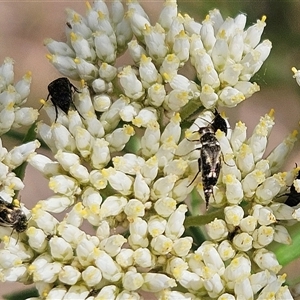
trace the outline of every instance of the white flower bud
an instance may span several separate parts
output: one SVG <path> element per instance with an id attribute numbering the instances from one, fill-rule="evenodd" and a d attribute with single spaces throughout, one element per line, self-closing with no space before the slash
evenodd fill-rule
<path id="1" fill-rule="evenodd" d="M 66 293 L 67 293 L 67 289 L 66 288 L 62 286 L 58 286 L 58 287 L 53 288 L 47 293 L 47 297 L 49 300 L 62 299 L 63 299 Z"/>
<path id="2" fill-rule="evenodd" d="M 214 30 L 212 20 L 207 16 L 205 20 L 203 21 L 202 26 L 200 32 L 201 37 L 204 45 L 207 51 L 211 50 L 212 48 L 215 43 L 216 39 L 214 34 Z"/>
<path id="3" fill-rule="evenodd" d="M 235 282 L 239 280 L 241 280 L 250 276 L 251 272 L 251 262 L 247 256 L 245 255 L 241 255 L 235 257 L 226 268 L 224 274 L 226 281 L 234 283 Z"/>
<path id="4" fill-rule="evenodd" d="M 241 74 L 240 79 L 244 81 L 248 81 L 261 67 L 264 61 L 268 56 L 270 52 L 272 47 L 272 43 L 269 40 L 265 40 L 254 49 L 249 51 L 243 58 L 241 62 L 242 63 L 244 68 L 243 69 Z"/>
<path id="5" fill-rule="evenodd" d="M 73 60 L 76 64 L 77 70 L 79 75 L 82 80 L 86 81 L 90 81 L 95 79 L 98 75 L 98 69 L 91 63 L 87 61 L 82 58 L 77 57 Z"/>
<path id="6" fill-rule="evenodd" d="M 89 61 L 93 61 L 95 58 L 96 57 L 94 49 L 90 47 L 89 41 L 85 39 L 80 33 L 75 33 L 73 30 L 70 34 L 70 39 L 72 47 L 74 50 L 76 54 L 76 57 L 79 58 Z"/>
<path id="7" fill-rule="evenodd" d="M 288 245 L 292 243 L 292 239 L 287 230 L 284 226 L 280 225 L 275 225 L 274 228 L 274 241 L 278 242 L 279 243 L 286 244 Z"/>
<path id="8" fill-rule="evenodd" d="M 127 46 L 130 41 L 132 41 L 132 37 L 133 35 L 130 24 L 130 20 L 126 17 L 122 19 L 122 21 L 118 24 L 117 25 L 115 31 L 117 41 L 118 49 L 121 52 L 127 50 Z"/>
<path id="9" fill-rule="evenodd" d="M 133 291 L 138 289 L 143 285 L 144 281 L 142 274 L 138 273 L 137 271 L 129 270 L 129 271 L 125 273 L 122 279 L 122 283 L 124 288 L 129 291 Z"/>
<path id="10" fill-rule="evenodd" d="M 227 42 L 225 39 L 221 38 L 217 38 L 215 43 L 212 49 L 211 54 L 212 59 L 215 67 L 217 70 L 221 70 L 224 69 L 226 63 L 229 55 L 229 51 Z M 230 82 L 228 81 L 226 82 L 230 84 Z M 226 70 L 228 67 L 225 70 L 226 73 Z M 221 80 L 221 75 L 220 78 Z"/>
<path id="11" fill-rule="evenodd" d="M 253 83 L 246 81 L 238 81 L 233 87 L 241 92 L 245 97 L 245 98 L 249 98 L 250 97 L 255 93 L 259 91 L 260 91 L 260 86 L 256 83 L 255 82 Z"/>
<path id="12" fill-rule="evenodd" d="M 271 167 L 272 174 L 278 171 L 286 160 L 286 159 L 292 150 L 295 143 L 298 139 L 297 138 L 298 132 L 299 131 L 295 130 L 286 137 L 283 142 L 278 145 L 270 154 L 267 158 Z"/>
<path id="13" fill-rule="evenodd" d="M 15 111 L 15 119 L 13 124 L 13 128 L 18 128 L 26 126 L 28 126 L 34 123 L 34 122 L 38 117 L 38 110 L 34 109 L 30 107 L 23 107 Z"/>
<path id="14" fill-rule="evenodd" d="M 271 243 L 274 239 L 274 230 L 271 226 L 267 226 L 263 225 L 264 226 L 261 226 L 253 232 L 253 247 L 257 249 L 257 248 L 261 248 L 266 246 Z"/>
<path id="15" fill-rule="evenodd" d="M 120 251 L 123 244 L 127 241 L 122 235 L 116 234 L 102 240 L 100 243 L 99 248 L 102 249 L 112 257 L 116 256 Z"/>
<path id="16" fill-rule="evenodd" d="M 279 193 L 281 189 L 285 184 L 283 179 L 280 174 L 275 174 L 271 177 L 268 177 L 256 190 L 255 197 L 257 202 L 258 202 L 265 205 L 266 204 L 270 203 L 275 196 Z"/>
<path id="17" fill-rule="evenodd" d="M 94 255 L 95 259 L 95 265 L 101 270 L 103 278 L 107 279 L 107 280 L 115 282 L 119 280 L 122 276 L 122 274 L 121 267 L 113 260 L 111 256 L 106 253 L 105 251 L 99 250 L 95 251 Z"/>
<path id="18" fill-rule="evenodd" d="M 253 216 L 249 215 L 241 220 L 239 225 L 241 230 L 250 234 L 254 231 L 257 225 L 257 219 Z"/>
<path id="19" fill-rule="evenodd" d="M 103 139 L 96 138 L 94 141 L 92 149 L 91 159 L 91 163 L 94 168 L 97 169 L 101 169 L 106 166 L 110 159 L 110 152 L 108 147 L 109 143 Z"/>
<path id="20" fill-rule="evenodd" d="M 94 107 L 96 111 L 103 112 L 107 110 L 111 105 L 111 100 L 109 96 L 105 94 L 100 94 L 102 95 L 96 95 L 93 99 Z"/>
<path id="21" fill-rule="evenodd" d="M 226 185 L 226 196 L 228 203 L 233 204 L 238 204 L 243 198 L 243 191 L 241 182 L 233 175 L 229 174 L 223 177 L 223 181 Z"/>
<path id="22" fill-rule="evenodd" d="M 180 60 L 178 58 L 175 54 L 167 54 L 169 55 L 165 56 L 160 69 L 160 75 L 161 73 L 165 80 L 165 81 L 169 81 L 168 82 L 172 80 L 174 76 L 176 76 L 180 64 Z"/>
<path id="23" fill-rule="evenodd" d="M 117 254 L 116 258 L 116 262 L 123 268 L 127 268 L 133 265 L 134 262 L 133 257 L 134 251 L 131 249 L 121 249 L 119 253 Z"/>
<path id="24" fill-rule="evenodd" d="M 150 188 L 147 183 L 145 178 L 143 178 L 141 174 L 138 172 L 135 178 L 133 188 L 135 197 L 143 203 L 144 203 L 149 200 L 150 194 Z"/>
<path id="25" fill-rule="evenodd" d="M 0 68 L 1 80 L 4 80 L 6 86 L 10 84 L 13 84 L 14 78 L 14 68 L 13 70 L 14 61 L 12 58 L 8 57 L 7 56 L 4 60 L 4 61 Z"/>
<path id="26" fill-rule="evenodd" d="M 182 204 L 170 215 L 166 226 L 165 235 L 173 240 L 177 239 L 178 238 L 183 234 L 184 230 L 183 221 L 184 223 L 185 218 L 185 214 L 187 210 L 187 206 Z"/>
<path id="27" fill-rule="evenodd" d="M 140 57 L 141 59 L 142 55 L 147 55 L 146 50 L 139 44 L 138 44 L 137 40 L 131 40 L 128 44 L 128 50 L 134 62 L 138 64 L 140 61 Z"/>
<path id="28" fill-rule="evenodd" d="M 38 228 L 33 227 L 29 227 L 26 232 L 26 233 L 28 237 L 28 242 L 31 248 L 38 253 L 44 253 L 48 243 L 46 239 L 47 237 L 47 236 L 44 232 L 44 231 Z"/>
<path id="29" fill-rule="evenodd" d="M 80 159 L 79 156 L 74 153 L 64 152 L 60 149 L 56 154 L 54 157 L 55 157 L 64 169 L 64 170 L 69 171 L 71 166 L 75 164 L 79 164 L 80 163 Z"/>
<path id="30" fill-rule="evenodd" d="M 40 147 L 40 142 L 37 140 L 24 144 L 19 146 L 14 147 L 11 151 L 9 151 L 5 157 L 4 161 L 6 165 L 13 169 L 25 162 L 30 155 L 30 154 L 34 153 L 35 150 Z"/>
<path id="31" fill-rule="evenodd" d="M 219 101 L 220 105 L 221 105 L 229 107 L 234 107 L 238 104 L 244 100 L 245 100 L 245 96 L 238 90 L 232 87 L 230 87 L 228 86 L 221 90 L 221 91 L 219 94 Z"/>
<path id="32" fill-rule="evenodd" d="M 102 62 L 100 66 L 99 71 L 100 78 L 105 80 L 107 82 L 111 82 L 117 75 L 117 68 L 112 65 L 107 64 L 106 62 Z M 113 2 L 116 3 L 118 2 Z"/>
<path id="33" fill-rule="evenodd" d="M 69 243 L 68 243 L 63 239 L 59 237 L 55 236 L 49 241 L 50 250 L 52 257 L 57 260 L 62 262 L 66 262 L 70 261 L 73 257 L 73 250 Z"/>
<path id="34" fill-rule="evenodd" d="M 57 54 L 63 56 L 68 56 L 74 58 L 76 57 L 75 53 L 71 47 L 67 44 L 63 42 L 59 42 L 54 40 L 50 38 L 46 38 L 44 41 L 44 44 L 49 52 L 52 54 Z"/>
<path id="35" fill-rule="evenodd" d="M 57 175 L 51 177 L 49 183 L 49 188 L 55 192 L 55 193 L 59 193 L 68 197 L 72 196 L 75 194 L 79 194 L 81 190 L 80 189 L 75 179 L 65 175 Z"/>
<path id="36" fill-rule="evenodd" d="M 43 176 L 50 177 L 54 175 L 57 175 L 62 172 L 62 170 L 60 164 L 51 160 L 47 157 L 41 154 L 38 154 L 34 153 L 30 155 L 29 154 L 28 160 L 29 164 L 39 171 L 45 175 Z"/>
<path id="37" fill-rule="evenodd" d="M 144 95 L 144 90 L 142 86 L 142 84 L 137 78 L 135 74 L 130 66 L 126 66 L 128 67 L 123 68 L 122 72 L 119 73 L 118 76 L 120 79 L 120 83 L 124 90 L 126 96 L 133 99 L 138 99 Z"/>
<path id="38" fill-rule="evenodd" d="M 149 87 L 147 91 L 148 91 L 149 102 L 152 106 L 159 107 L 160 107 L 165 99 L 166 95 L 166 91 L 163 85 L 159 83 L 155 83 Z"/>
<path id="39" fill-rule="evenodd" d="M 125 197 L 119 196 L 109 196 L 103 202 L 100 209 L 101 211 L 101 216 L 103 216 L 103 218 L 111 216 L 116 216 L 122 212 L 124 208 L 127 203 L 127 199 Z"/>
<path id="40" fill-rule="evenodd" d="M 144 279 L 144 283 L 142 287 L 142 290 L 154 293 L 161 291 L 165 289 L 168 289 L 176 286 L 176 281 L 168 276 L 163 274 L 153 273 L 146 273 L 143 275 Z"/>
<path id="41" fill-rule="evenodd" d="M 230 142 L 232 146 L 233 151 L 236 152 L 237 152 L 246 139 L 246 132 L 247 128 L 244 123 L 243 124 L 240 120 L 238 123 L 236 123 L 235 127 L 231 134 Z"/>
<path id="42" fill-rule="evenodd" d="M 21 260 L 17 254 L 14 254 L 10 252 L 11 251 L 5 249 L 1 249 L 0 252 L 1 256 L 0 257 L 0 265 L 2 270 L 5 269 L 7 269 L 15 267 L 22 265 L 22 258 Z"/>
<path id="43" fill-rule="evenodd" d="M 157 236 L 161 234 L 165 231 L 165 227 L 167 223 L 167 221 L 163 218 L 159 216 L 151 216 L 148 222 L 148 230 L 149 234 L 153 237 Z"/>
<path id="44" fill-rule="evenodd" d="M 59 72 L 63 75 L 72 79 L 76 80 L 80 79 L 79 78 L 77 71 L 76 65 L 72 57 L 65 56 L 56 54 L 50 55 L 49 53 L 47 56 L 48 59 Z"/>
<path id="45" fill-rule="evenodd" d="M 228 293 L 226 293 L 222 294 L 219 298 L 218 296 L 217 300 L 234 300 L 236 299 L 233 295 Z"/>
<path id="46" fill-rule="evenodd" d="M 236 250 L 232 247 L 231 243 L 227 240 L 224 240 L 219 244 L 218 249 L 217 249 L 220 256 L 223 261 L 227 261 L 228 259 L 232 259 L 235 255 L 236 254 Z"/>
<path id="47" fill-rule="evenodd" d="M 82 278 L 86 285 L 90 287 L 92 287 L 98 284 L 102 280 L 102 276 L 101 271 L 97 268 L 93 266 L 88 266 L 82 273 Z"/>
<path id="48" fill-rule="evenodd" d="M 298 85 L 300 85 L 300 71 L 298 70 L 294 67 L 292 68 L 293 74 L 294 72 L 293 78 L 295 78 Z"/>
<path id="49" fill-rule="evenodd" d="M 157 111 L 154 109 L 150 107 L 146 107 L 146 108 L 141 109 L 136 116 L 132 121 L 133 125 L 137 126 L 138 127 L 146 127 L 150 124 L 157 122 L 158 117 L 157 115 Z"/>
<path id="50" fill-rule="evenodd" d="M 245 252 L 251 249 L 252 247 L 253 240 L 252 236 L 245 232 L 241 232 L 243 233 L 236 234 L 233 239 L 233 244 L 234 246 L 237 250 Z"/>
<path id="51" fill-rule="evenodd" d="M 97 170 L 92 170 L 90 174 L 90 182 L 95 188 L 95 189 L 99 190 L 103 189 L 107 186 L 108 182 L 106 177 L 99 171 Z"/>
<path id="52" fill-rule="evenodd" d="M 182 237 L 184 238 L 180 238 L 175 240 L 174 239 L 172 252 L 174 252 L 176 256 L 182 257 L 186 256 L 189 252 L 192 246 L 193 239 L 190 237 Z"/>
<path id="53" fill-rule="evenodd" d="M 173 246 L 173 243 L 171 239 L 163 235 L 158 235 L 152 239 L 150 244 L 155 255 L 164 255 L 168 254 L 171 250 Z"/>
<path id="54" fill-rule="evenodd" d="M 176 204 L 177 204 L 175 200 L 169 197 L 163 197 L 161 198 L 155 202 L 154 207 L 157 213 L 163 217 L 168 217 L 174 212 L 176 208 Z"/>
<path id="55" fill-rule="evenodd" d="M 143 268 L 149 268 L 155 266 L 154 255 L 152 255 L 149 249 L 145 248 L 137 248 L 139 249 L 135 250 L 133 256 L 135 264 Z"/>
<path id="56" fill-rule="evenodd" d="M 66 216 L 64 219 L 64 221 L 68 224 L 70 224 L 76 227 L 80 227 L 82 225 L 83 219 L 86 215 L 86 210 L 85 212 L 84 207 L 80 201 L 73 206 L 71 210 Z"/>
<path id="57" fill-rule="evenodd" d="M 211 239 L 218 241 L 224 239 L 228 234 L 228 230 L 225 221 L 224 221 L 220 219 L 215 219 L 215 220 L 207 224 L 206 227 L 207 233 Z"/>
<path id="58" fill-rule="evenodd" d="M 201 24 L 197 22 L 192 18 L 188 15 L 186 15 L 188 14 L 184 15 L 184 27 L 187 33 L 189 33 L 190 36 L 195 35 L 201 36 L 200 35 L 200 31 L 202 26 Z"/>
<path id="59" fill-rule="evenodd" d="M 136 199 L 130 199 L 124 208 L 124 211 L 128 218 L 133 219 L 137 217 L 141 217 L 144 216 L 145 212 L 145 208 L 143 204 L 143 203 Z"/>
<path id="60" fill-rule="evenodd" d="M 49 196 L 46 200 L 42 200 L 38 202 L 38 203 L 43 210 L 51 212 L 58 213 L 62 212 L 69 207 L 74 203 L 74 199 L 72 197 L 68 197 L 60 195 L 54 195 L 50 197 Z"/>
<path id="61" fill-rule="evenodd" d="M 64 297 L 65 300 L 72 300 L 78 297 L 80 299 L 87 299 L 86 297 L 88 296 L 90 292 L 85 285 L 79 284 L 77 285 L 75 285 L 71 286 L 67 292 Z"/>
<path id="62" fill-rule="evenodd" d="M 51 128 L 52 134 L 52 139 L 54 139 L 56 149 L 58 150 L 59 149 L 64 150 L 67 152 L 75 152 L 76 146 L 74 137 L 71 134 L 66 127 L 65 127 L 59 123 L 54 123 Z"/>
<path id="63" fill-rule="evenodd" d="M 242 174 L 246 174 L 245 175 L 252 171 L 255 165 L 254 158 L 250 146 L 244 143 L 245 144 L 242 144 L 237 155 L 236 160 L 237 164 L 239 168 L 242 172 Z"/>
<path id="64" fill-rule="evenodd" d="M 261 183 L 265 181 L 265 173 L 260 170 L 256 169 L 251 172 L 252 173 L 247 174 L 245 178 L 241 181 L 243 189 L 245 196 L 251 198 L 255 193 L 256 189 Z"/>
<path id="65" fill-rule="evenodd" d="M 71 266 L 67 265 L 66 267 L 65 265 L 59 273 L 59 280 L 64 283 L 69 285 L 73 285 L 78 281 L 81 276 L 81 273 L 75 268 Z"/>
<path id="66" fill-rule="evenodd" d="M 94 252 L 95 246 L 93 242 L 86 239 L 82 239 L 76 248 L 76 254 L 78 259 L 82 266 L 87 267 L 94 261 Z"/>
<path id="67" fill-rule="evenodd" d="M 173 50 L 174 54 L 178 57 L 181 62 L 186 62 L 189 58 L 189 53 L 190 43 L 187 35 L 184 30 L 181 30 L 175 37 L 173 46 Z"/>
<path id="68" fill-rule="evenodd" d="M 43 210 L 39 204 L 37 204 L 31 211 L 32 215 L 32 219 L 34 220 L 38 227 L 38 228 L 42 229 L 45 233 L 46 234 L 52 234 L 55 232 L 57 224 L 59 223 L 57 219 L 47 212 Z"/>
<path id="69" fill-rule="evenodd" d="M 82 85 L 84 86 L 80 89 L 80 93 L 75 94 L 74 99 L 78 101 L 74 102 L 76 103 L 76 108 L 84 117 L 86 121 L 88 118 L 94 117 L 95 111 L 94 113 L 94 108 L 90 94 L 89 90 L 87 85 Z M 82 122 L 82 120 L 83 119 L 79 118 L 79 121 Z M 70 132 L 71 130 L 70 126 L 69 124 Z"/>
<path id="70" fill-rule="evenodd" d="M 204 84 L 202 87 L 200 97 L 200 99 L 202 103 L 205 108 L 211 108 L 216 105 L 218 99 L 218 95 L 214 92 L 214 89 L 210 86 L 212 85 Z"/>
<path id="71" fill-rule="evenodd" d="M 132 31 L 133 31 L 134 35 L 140 38 L 143 36 L 143 31 L 146 25 L 149 26 L 150 26 L 150 24 L 147 17 L 139 11 L 141 9 L 138 9 L 135 7 L 128 10 L 128 16 L 130 19 Z M 133 4 L 135 5 L 139 3 L 136 3 L 132 2 L 129 4 Z"/>
<path id="72" fill-rule="evenodd" d="M 151 24 L 145 24 L 145 26 L 143 31 L 143 35 L 147 47 L 147 51 L 151 57 L 155 57 L 160 62 L 167 56 L 168 52 L 168 47 L 165 40 L 166 39 L 165 35 L 166 35 L 164 30 L 159 23 L 155 23 L 157 24 L 154 26 L 148 26 Z M 163 71 L 159 73 L 163 74 Z"/>
<path id="73" fill-rule="evenodd" d="M 106 92 L 108 88 L 108 86 L 105 80 L 101 79 L 102 78 L 98 78 L 94 80 L 93 79 L 92 86 L 92 87 L 95 93 L 97 93 L 97 94 Z M 95 106 L 95 110 L 97 110 L 96 108 Z"/>
<path id="74" fill-rule="evenodd" d="M 281 267 L 278 262 L 276 257 L 274 253 L 263 248 L 254 252 L 253 259 L 256 264 L 263 270 L 265 270 L 265 269 L 275 273 L 276 274 L 280 271 Z"/>
<path id="75" fill-rule="evenodd" d="M 148 245 L 147 232 L 147 222 L 144 220 L 138 217 L 137 217 L 130 223 L 129 227 L 130 235 L 128 239 L 128 241 L 130 244 L 134 249 L 138 248 L 138 246 L 143 247 L 147 247 Z"/>
<path id="76" fill-rule="evenodd" d="M 100 291 L 97 296 L 97 298 L 102 299 L 115 299 L 119 293 L 119 290 L 116 285 L 106 285 L 108 286 L 104 286 Z"/>
<path id="77" fill-rule="evenodd" d="M 192 96 L 188 91 L 177 89 L 173 89 L 166 97 L 164 103 L 165 108 L 172 111 L 177 112 L 185 105 L 187 104 L 190 99 L 191 101 Z"/>
<path id="78" fill-rule="evenodd" d="M 133 179 L 132 177 L 127 175 L 122 172 L 116 170 L 111 167 L 110 168 L 102 170 L 102 174 L 106 177 L 110 184 L 112 188 L 119 192 L 123 195 L 127 195 L 131 194 L 132 190 Z"/>
<path id="79" fill-rule="evenodd" d="M 96 49 L 97 56 L 100 60 L 109 64 L 113 64 L 114 63 L 116 59 L 116 55 L 115 46 L 110 39 L 107 32 L 98 31 L 94 33 L 94 37 L 95 51 Z"/>
<path id="80" fill-rule="evenodd" d="M 257 23 L 251 26 L 247 29 L 245 33 L 246 33 L 244 40 L 244 42 L 250 46 L 252 48 L 254 48 L 259 42 L 265 26 L 266 26 L 265 19 L 266 21 L 266 17 L 264 15 L 261 20 L 257 20 Z"/>
<path id="81" fill-rule="evenodd" d="M 96 235 L 99 239 L 100 241 L 104 239 L 109 237 L 110 235 L 110 230 L 109 223 L 106 221 L 101 221 L 99 225 L 98 223 L 98 229 L 97 227 Z"/>
<path id="82" fill-rule="evenodd" d="M 224 208 L 225 219 L 228 225 L 229 224 L 230 224 L 234 226 L 239 226 L 240 222 L 242 219 L 244 215 L 244 211 L 243 210 L 240 206 L 236 205 L 232 205 L 234 206 L 229 206 Z"/>
<path id="83" fill-rule="evenodd" d="M 130 137 L 134 135 L 135 133 L 134 129 L 132 126 L 128 125 L 124 125 L 122 128 L 118 128 L 114 130 L 111 134 L 108 134 L 105 138 L 108 143 L 111 150 L 112 151 L 119 151 L 123 150 L 123 149 L 128 141 L 129 141 Z"/>
<path id="84" fill-rule="evenodd" d="M 178 178 L 176 175 L 171 174 L 164 177 L 162 177 L 156 180 L 153 184 L 152 190 L 152 194 L 151 196 L 155 199 L 164 197 L 168 196 L 169 192 L 173 189 L 175 183 Z"/>
<path id="85" fill-rule="evenodd" d="M 238 300 L 240 298 L 247 299 L 253 299 L 253 293 L 251 285 L 249 278 L 244 278 L 244 279 L 237 281 L 234 286 L 234 292 Z"/>
<path id="86" fill-rule="evenodd" d="M 148 88 L 149 87 L 153 84 L 159 81 L 159 75 L 157 70 L 155 66 L 152 62 L 152 59 L 149 57 L 144 56 L 146 55 L 142 55 L 140 62 L 139 72 L 144 88 Z"/>
<path id="87" fill-rule="evenodd" d="M 276 222 L 276 218 L 273 213 L 271 209 L 269 207 L 265 207 L 257 204 L 252 207 L 252 216 L 255 217 L 260 225 L 266 225 L 266 226 Z"/>

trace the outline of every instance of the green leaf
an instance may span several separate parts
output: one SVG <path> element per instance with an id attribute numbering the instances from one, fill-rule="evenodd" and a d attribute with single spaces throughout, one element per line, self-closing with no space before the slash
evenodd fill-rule
<path id="1" fill-rule="evenodd" d="M 37 297 L 39 296 L 38 291 L 34 288 L 30 288 L 32 289 L 28 289 L 14 293 L 9 295 L 5 295 L 3 296 L 5 300 L 23 300 L 27 299 L 31 297 Z"/>

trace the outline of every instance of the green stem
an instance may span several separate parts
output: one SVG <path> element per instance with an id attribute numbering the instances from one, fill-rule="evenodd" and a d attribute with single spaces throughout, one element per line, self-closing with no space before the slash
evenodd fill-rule
<path id="1" fill-rule="evenodd" d="M 183 123 L 185 121 L 198 110 L 200 111 L 204 109 L 203 108 L 200 103 L 199 100 L 194 99 L 190 101 L 189 101 L 187 105 L 184 106 L 180 112 L 180 116 Z"/>
<path id="2" fill-rule="evenodd" d="M 214 211 L 213 212 L 202 215 L 192 216 L 188 216 L 185 220 L 184 224 L 185 228 L 187 228 L 191 226 L 202 226 L 207 224 L 212 221 L 216 218 L 220 219 L 224 219 L 224 209 L 222 208 L 219 209 Z"/>

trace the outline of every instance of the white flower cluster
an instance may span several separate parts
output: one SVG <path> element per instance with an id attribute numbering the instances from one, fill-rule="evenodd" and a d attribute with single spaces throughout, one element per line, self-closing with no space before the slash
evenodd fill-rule
<path id="1" fill-rule="evenodd" d="M 31 77 L 31 72 L 26 73 L 21 80 L 14 84 L 14 61 L 10 58 L 6 58 L 0 68 L 0 136 L 8 132 L 9 130 L 31 125 L 35 122 L 38 116 L 38 111 L 30 107 L 23 107 L 27 100 L 30 91 Z M 15 192 L 23 189 L 24 185 L 21 179 L 15 176 L 14 170 L 26 161 L 30 154 L 32 154 L 41 144 L 37 141 L 29 142 L 9 150 L 2 145 L 2 139 L 0 139 L 0 197 L 9 203 L 12 203 Z"/>
<path id="2" fill-rule="evenodd" d="M 11 203 L 15 194 L 15 191 L 19 191 L 24 188 L 24 184 L 20 178 L 16 177 L 14 170 L 27 160 L 30 154 L 34 153 L 37 148 L 39 148 L 40 144 L 37 140 L 15 147 L 9 151 L 2 145 L 2 141 L 0 138 L 0 197 L 7 202 Z M 1 206 L 0 211 L 4 208 Z M 5 229 L 6 234 L 9 232 Z M 0 227 L 1 231 L 3 229 Z M 0 225 L 2 221 L 1 219 Z"/>
<path id="3" fill-rule="evenodd" d="M 206 231 L 212 241 L 199 244 L 185 232 L 187 205 L 183 203 L 195 187 L 203 198 L 203 188 L 198 177 L 192 185 L 192 179 L 198 171 L 199 148 L 190 136 L 201 127 L 207 127 L 213 119 L 212 109 L 218 106 L 233 107 L 260 89 L 256 84 L 250 82 L 251 77 L 257 72 L 270 52 L 271 42 L 259 41 L 265 25 L 265 17 L 245 30 L 246 18 L 243 14 L 224 20 L 218 10 L 213 10 L 200 25 L 188 16 L 178 14 L 176 1 L 168 0 L 156 23 L 153 27 L 146 13 L 136 1 L 128 1 L 126 13 L 122 3 L 117 0 L 112 2 L 110 12 L 103 1 L 95 1 L 93 5 L 87 4 L 86 17 L 81 16 L 71 9 L 67 10 L 66 43 L 47 39 L 45 43 L 50 53 L 48 57 L 61 74 L 75 80 L 81 80 L 80 92 L 73 96 L 78 111 L 71 111 L 66 115 L 60 111 L 56 122 L 50 126 L 42 122 L 38 126 L 38 132 L 54 154 L 54 160 L 35 152 L 28 157 L 28 162 L 49 179 L 49 188 L 55 193 L 50 198 L 39 201 L 31 211 L 28 228 L 23 234 L 8 236 L 7 231 L 0 231 L 4 246 L 0 251 L 0 280 L 35 283 L 41 299 L 141 299 L 144 292 L 152 293 L 159 299 L 272 299 L 291 299 L 288 287 L 282 286 L 286 276 L 278 276 L 280 266 L 274 254 L 265 248 L 270 242 L 290 243 L 291 239 L 285 227 L 278 223 L 282 220 L 299 220 L 297 210 L 280 203 L 273 202 L 274 198 L 285 192 L 294 180 L 295 172 L 277 173 L 296 140 L 296 132 L 288 136 L 267 158 L 263 159 L 269 134 L 274 124 L 273 111 L 261 119 L 250 138 L 246 137 L 246 126 L 240 121 L 227 135 L 219 129 L 214 133 L 222 149 L 223 161 L 218 183 L 214 187 L 214 194 L 210 199 L 210 206 L 223 208 L 226 217 L 207 222 Z M 206 109 L 185 134 L 189 139 L 182 137 L 181 114 L 191 103 Z M 119 56 L 127 50 L 134 63 L 120 67 Z M 55 121 L 55 111 L 50 102 L 44 106 L 51 120 Z M 189 77 L 180 74 L 188 62 L 194 68 Z M 53 214 L 67 211 L 60 222 Z M 239 205 L 243 201 L 247 203 L 246 209 Z M 199 84 L 192 80 L 195 75 L 199 79 Z"/>
<path id="4" fill-rule="evenodd" d="M 22 107 L 26 102 L 28 96 L 30 92 L 31 76 L 31 72 L 27 72 L 20 81 L 14 84 L 14 72 L 13 67 L 14 61 L 10 58 L 6 58 L 3 63 L 0 67 L 0 135 L 2 135 L 10 130 L 33 124 L 36 120 L 38 116 L 38 111 L 30 107 Z"/>

